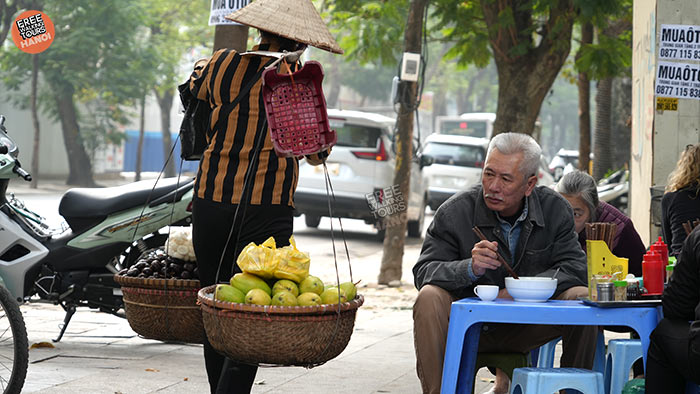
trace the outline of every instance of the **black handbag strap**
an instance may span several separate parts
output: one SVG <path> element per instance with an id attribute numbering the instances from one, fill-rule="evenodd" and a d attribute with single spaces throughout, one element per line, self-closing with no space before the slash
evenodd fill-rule
<path id="1" fill-rule="evenodd" d="M 241 99 L 247 96 L 249 92 L 257 81 L 260 79 L 263 73 L 268 66 L 277 60 L 273 58 L 264 65 L 251 79 L 248 83 L 239 93 L 239 94 L 231 103 L 223 105 L 222 107 L 226 107 L 231 106 L 231 110 L 237 106 Z"/>

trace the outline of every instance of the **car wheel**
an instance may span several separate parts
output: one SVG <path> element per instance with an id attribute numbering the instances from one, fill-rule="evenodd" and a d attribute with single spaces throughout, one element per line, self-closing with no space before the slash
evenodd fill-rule
<path id="1" fill-rule="evenodd" d="M 425 218 L 426 201 L 425 197 L 420 207 L 422 208 L 417 221 L 409 221 L 407 226 L 408 230 L 408 237 L 420 238 L 422 235 L 422 231 Z"/>
<path id="2" fill-rule="evenodd" d="M 305 223 L 307 227 L 312 228 L 316 228 L 319 226 L 321 218 L 320 216 L 305 214 Z"/>

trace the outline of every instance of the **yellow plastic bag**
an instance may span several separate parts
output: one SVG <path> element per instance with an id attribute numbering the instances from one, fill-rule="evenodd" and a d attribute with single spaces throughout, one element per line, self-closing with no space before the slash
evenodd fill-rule
<path id="1" fill-rule="evenodd" d="M 291 245 L 280 248 L 276 250 L 276 255 L 278 262 L 277 266 L 274 272 L 274 277 L 280 279 L 288 279 L 298 283 L 305 279 L 309 274 L 310 259 L 308 253 L 303 252 L 298 250 L 293 236 L 291 236 L 289 240 Z"/>
<path id="2" fill-rule="evenodd" d="M 265 279 L 273 278 L 273 275 L 278 264 L 278 260 L 275 256 L 276 248 L 276 244 L 273 237 L 269 237 L 263 244 L 257 245 L 252 242 L 247 245 L 238 256 L 237 263 L 243 272 L 249 273 Z"/>

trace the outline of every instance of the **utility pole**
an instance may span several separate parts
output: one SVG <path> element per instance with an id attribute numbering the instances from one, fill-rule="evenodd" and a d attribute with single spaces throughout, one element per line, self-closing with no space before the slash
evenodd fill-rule
<path id="1" fill-rule="evenodd" d="M 410 177 L 413 158 L 413 144 L 414 113 L 417 101 L 417 82 L 401 81 L 401 86 L 399 90 L 404 92 L 401 96 L 400 108 L 397 120 L 396 147 L 396 161 L 394 181 L 393 186 L 397 185 L 407 210 L 410 191 Z M 378 283 L 387 284 L 401 279 L 402 273 L 402 265 L 407 227 L 406 211 L 397 211 L 385 218 L 386 230 L 383 246 L 383 254 Z M 421 54 L 422 42 L 423 17 L 429 0 L 411 0 L 404 37 L 404 52 Z"/>
<path id="2" fill-rule="evenodd" d="M 222 48 L 230 48 L 235 50 L 238 52 L 245 52 L 247 49 L 248 27 L 243 25 L 216 25 L 215 30 L 213 53 Z"/>

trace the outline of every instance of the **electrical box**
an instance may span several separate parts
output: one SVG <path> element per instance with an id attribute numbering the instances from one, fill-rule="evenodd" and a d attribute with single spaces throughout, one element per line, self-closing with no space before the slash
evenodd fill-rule
<path id="1" fill-rule="evenodd" d="M 420 65 L 421 55 L 416 53 L 411 53 L 407 52 L 403 54 L 400 77 L 401 81 L 406 81 L 417 82 L 420 70 Z"/>

